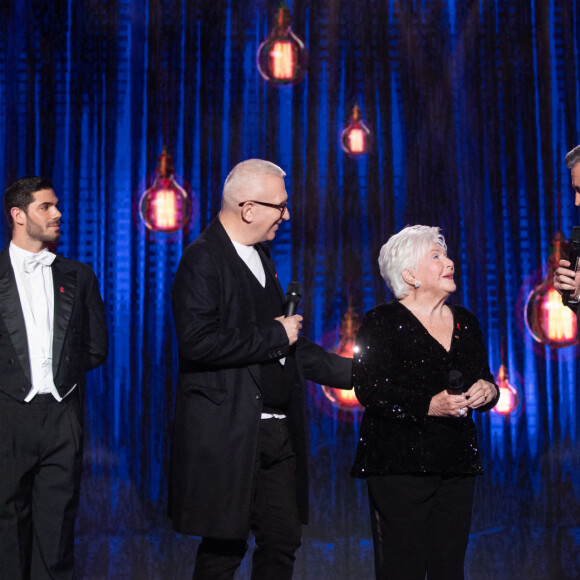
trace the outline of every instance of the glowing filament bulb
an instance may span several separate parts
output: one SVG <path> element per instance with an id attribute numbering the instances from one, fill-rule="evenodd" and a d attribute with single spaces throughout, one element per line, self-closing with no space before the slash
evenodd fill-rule
<path id="1" fill-rule="evenodd" d="M 275 43 L 273 48 L 270 53 L 271 61 L 271 69 L 273 77 L 280 80 L 292 79 L 294 75 L 294 69 L 295 65 L 294 56 L 294 51 L 291 43 L 279 41 Z"/>
<path id="2" fill-rule="evenodd" d="M 351 306 L 349 306 L 341 321 L 340 333 L 340 342 L 335 352 L 342 356 L 352 358 L 355 351 L 359 352 L 355 345 L 356 333 L 360 325 L 359 317 L 354 311 Z M 322 386 L 322 389 L 325 395 L 335 406 L 344 410 L 361 410 L 362 408 L 356 396 L 354 389 L 338 389 Z"/>
<path id="3" fill-rule="evenodd" d="M 542 305 L 545 326 L 548 338 L 552 340 L 564 340 L 573 339 L 576 334 L 575 317 L 571 309 L 563 305 L 559 293 L 552 287 L 548 292 Z"/>
<path id="4" fill-rule="evenodd" d="M 287 3 L 283 1 L 278 9 L 274 25 L 267 39 L 260 44 L 257 53 L 257 65 L 260 75 L 267 81 L 275 85 L 284 85 L 298 83 L 304 78 L 308 64 L 308 52 L 302 40 L 297 37 L 293 32 L 290 25 L 291 21 L 290 12 Z"/>
<path id="5" fill-rule="evenodd" d="M 349 156 L 356 157 L 368 152 L 369 148 L 369 139 L 370 131 L 362 119 L 360 108 L 358 104 L 353 107 L 349 123 L 341 134 L 340 142 L 343 149 Z"/>
<path id="6" fill-rule="evenodd" d="M 349 390 L 344 390 L 340 392 L 340 401 L 344 404 L 351 406 L 356 406 L 359 404 L 354 389 Z"/>
<path id="7" fill-rule="evenodd" d="M 160 190 L 156 195 L 153 204 L 153 219 L 156 226 L 162 230 L 166 230 L 175 227 L 177 222 L 176 218 L 177 214 L 176 199 L 173 191 L 169 190 Z"/>
<path id="8" fill-rule="evenodd" d="M 510 384 L 508 372 L 506 366 L 502 364 L 498 372 L 496 379 L 496 383 L 499 389 L 499 399 L 492 411 L 497 414 L 506 415 L 513 413 L 518 406 L 519 402 L 519 397 L 518 392 L 513 385 Z"/>
<path id="9" fill-rule="evenodd" d="M 153 231 L 168 233 L 173 233 L 184 227 L 188 222 L 190 214 L 190 206 L 187 192 L 175 181 L 172 157 L 164 149 L 159 159 L 156 177 L 152 186 L 144 192 L 139 203 L 139 213 L 147 228 Z"/>
<path id="10" fill-rule="evenodd" d="M 515 406 L 515 397 L 511 390 L 505 387 L 500 387 L 500 397 L 497 404 L 495 408 L 496 412 L 502 414 L 506 414 L 511 413 Z"/>
<path id="11" fill-rule="evenodd" d="M 353 128 L 350 132 L 348 136 L 349 145 L 349 149 L 351 153 L 356 154 L 364 153 L 366 149 L 366 134 L 362 129 L 358 128 Z"/>

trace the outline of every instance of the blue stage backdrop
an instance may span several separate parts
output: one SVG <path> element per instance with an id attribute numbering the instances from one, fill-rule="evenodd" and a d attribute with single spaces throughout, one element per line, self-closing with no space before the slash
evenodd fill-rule
<path id="1" fill-rule="evenodd" d="M 234 163 L 253 156 L 270 159 L 286 169 L 292 221 L 280 230 L 272 248 L 283 286 L 292 278 L 304 283 L 305 335 L 331 348 L 336 345 L 341 317 L 349 305 L 359 314 L 390 298 L 375 264 L 380 246 L 406 224 L 441 225 L 457 268 L 458 291 L 452 299 L 476 313 L 484 330 L 494 373 L 504 363 L 520 396 L 520 408 L 513 416 L 486 415 L 478 424 L 487 475 L 479 479 L 466 573 L 469 580 L 578 578 L 580 574 L 580 437 L 577 346 L 555 351 L 534 342 L 522 320 L 526 296 L 546 273 L 550 242 L 558 230 L 567 235 L 579 221 L 563 160 L 565 152 L 580 141 L 580 1 L 568 0 L 291 0 L 293 29 L 307 44 L 311 60 L 305 81 L 292 88 L 269 88 L 256 69 L 256 50 L 267 35 L 279 0 L 3 0 L 0 4 L 0 180 L 4 185 L 23 175 L 40 174 L 53 178 L 65 220 L 59 252 L 94 266 L 107 307 L 112 346 L 107 364 L 89 376 L 86 455 L 77 542 L 80 579 L 189 579 L 198 539 L 174 535 L 166 516 L 167 468 L 177 361 L 169 291 L 183 249 L 218 214 L 223 179 Z M 361 415 L 335 410 L 317 385 L 308 385 L 312 511 L 295 572 L 299 580 L 371 578 L 373 564 L 365 485 L 349 477 Z M 193 217 L 188 230 L 172 235 L 149 232 L 138 218 L 138 199 L 153 180 L 157 158 L 165 145 L 176 161 L 177 177 L 193 198 Z M 356 102 L 372 132 L 373 152 L 356 160 L 344 156 L 338 138 Z"/>

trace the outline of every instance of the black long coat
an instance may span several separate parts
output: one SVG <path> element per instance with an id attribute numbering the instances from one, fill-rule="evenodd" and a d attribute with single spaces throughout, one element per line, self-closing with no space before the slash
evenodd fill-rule
<path id="1" fill-rule="evenodd" d="M 290 354 L 285 328 L 277 321 L 258 327 L 248 272 L 220 222 L 217 218 L 184 252 L 173 283 L 172 298 L 180 362 L 172 439 L 169 500 L 169 513 L 176 531 L 194 535 L 223 538 L 244 538 L 249 530 L 252 484 L 262 403 L 259 363 Z M 301 518 L 306 523 L 308 508 L 304 411 L 304 378 L 341 388 L 351 388 L 351 361 L 330 353 L 301 337 L 294 348 L 298 371 L 287 414 L 294 451 L 297 455 L 297 490 Z M 274 266 L 265 247 L 258 245 L 258 249 L 270 273 L 275 277 Z M 281 299 L 284 295 L 278 283 Z"/>

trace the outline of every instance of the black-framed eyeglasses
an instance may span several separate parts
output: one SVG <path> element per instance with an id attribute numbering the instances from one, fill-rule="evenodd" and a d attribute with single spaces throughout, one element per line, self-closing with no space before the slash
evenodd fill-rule
<path id="1" fill-rule="evenodd" d="M 252 203 L 268 207 L 274 208 L 280 210 L 282 216 L 288 205 L 288 201 L 280 204 L 276 204 L 254 200 L 246 200 L 246 201 L 239 203 L 239 207 L 243 206 L 247 203 Z"/>

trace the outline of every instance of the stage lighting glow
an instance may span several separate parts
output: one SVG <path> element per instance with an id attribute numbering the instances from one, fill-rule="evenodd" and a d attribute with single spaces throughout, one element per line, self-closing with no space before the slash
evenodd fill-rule
<path id="1" fill-rule="evenodd" d="M 257 53 L 257 64 L 259 72 L 264 79 L 274 85 L 296 84 L 304 79 L 308 64 L 308 52 L 303 42 L 293 32 L 290 25 L 290 11 L 286 3 L 282 2 L 278 10 L 275 25 L 267 39 L 260 46 Z"/>
<path id="2" fill-rule="evenodd" d="M 542 303 L 542 307 L 544 320 L 544 327 L 549 340 L 559 342 L 565 342 L 571 340 L 575 340 L 576 334 L 576 317 L 569 308 L 563 307 L 561 297 L 555 288 L 550 288 L 547 293 Z"/>
<path id="3" fill-rule="evenodd" d="M 339 355 L 352 358 L 355 350 L 355 346 L 356 334 L 360 325 L 360 319 L 353 309 L 349 306 L 341 321 L 341 327 L 339 333 L 339 343 L 335 351 Z M 364 409 L 356 397 L 354 389 L 347 390 L 331 388 L 326 386 L 322 386 L 323 392 L 333 405 L 341 409 L 352 411 L 356 409 L 361 410 Z"/>
<path id="4" fill-rule="evenodd" d="M 274 45 L 270 53 L 271 64 L 271 68 L 274 78 L 281 80 L 292 80 L 294 73 L 294 69 L 295 63 L 293 47 L 290 42 L 277 41 Z"/>
<path id="5" fill-rule="evenodd" d="M 577 323 L 576 316 L 572 310 L 562 304 L 561 296 L 552 285 L 554 271 L 561 259 L 563 246 L 567 242 L 561 233 L 557 233 L 552 243 L 548 272 L 546 278 L 529 293 L 525 308 L 525 322 L 530 333 L 536 341 L 554 348 L 561 348 L 577 344 Z"/>
<path id="6" fill-rule="evenodd" d="M 173 164 L 171 156 L 164 149 L 160 157 L 155 180 L 153 184 L 142 196 L 139 205 L 140 215 L 146 226 L 153 231 L 165 233 L 173 233 L 183 228 L 188 222 L 190 214 L 190 205 L 188 193 L 175 181 Z"/>
<path id="7" fill-rule="evenodd" d="M 500 397 L 498 402 L 492 410 L 494 412 L 501 415 L 507 415 L 513 413 L 517 408 L 519 404 L 519 395 L 517 390 L 509 381 L 509 376 L 506 366 L 502 364 L 498 372 L 496 379 L 496 383 L 499 387 Z"/>
<path id="8" fill-rule="evenodd" d="M 351 157 L 357 157 L 369 151 L 369 143 L 370 131 L 362 119 L 361 111 L 358 104 L 353 107 L 349 123 L 343 131 L 341 135 L 341 145 L 344 151 Z"/>

